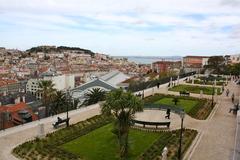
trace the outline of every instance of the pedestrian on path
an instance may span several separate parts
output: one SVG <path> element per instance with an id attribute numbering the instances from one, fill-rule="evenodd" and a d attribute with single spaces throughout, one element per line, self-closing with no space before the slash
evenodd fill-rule
<path id="1" fill-rule="evenodd" d="M 234 103 L 234 100 L 235 96 L 233 92 L 232 97 L 232 103 Z"/>
<path id="2" fill-rule="evenodd" d="M 159 89 L 160 85 L 159 81 L 157 84 L 157 88 Z"/>
<path id="3" fill-rule="evenodd" d="M 227 89 L 226 91 L 226 95 L 228 98 L 229 93 L 229 89 Z"/>
<path id="4" fill-rule="evenodd" d="M 171 110 L 169 109 L 167 109 L 165 118 L 170 119 L 170 114 Z"/>

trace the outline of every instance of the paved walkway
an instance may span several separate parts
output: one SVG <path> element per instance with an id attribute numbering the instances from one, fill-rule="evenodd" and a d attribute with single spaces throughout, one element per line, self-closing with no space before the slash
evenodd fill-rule
<path id="1" fill-rule="evenodd" d="M 199 125 L 198 123 L 193 123 L 191 127 L 200 130 L 201 136 L 196 144 L 196 146 L 192 146 L 190 149 L 191 152 L 188 157 L 184 157 L 187 159 L 198 160 L 228 160 L 232 159 L 234 146 L 234 141 L 236 126 L 236 116 L 232 114 L 228 113 L 230 107 L 234 106 L 231 101 L 231 96 L 227 98 L 224 94 L 220 96 L 219 101 L 216 107 L 217 107 L 211 118 L 205 121 L 204 124 Z M 234 83 L 230 83 L 227 87 L 230 91 L 230 96 L 233 92 L 235 95 L 235 97 L 239 98 L 240 93 L 240 86 L 235 85 Z M 238 99 L 235 100 L 238 101 Z"/>

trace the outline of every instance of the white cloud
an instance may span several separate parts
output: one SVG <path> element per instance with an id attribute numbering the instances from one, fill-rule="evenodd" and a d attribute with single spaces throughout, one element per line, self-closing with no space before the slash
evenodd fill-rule
<path id="1" fill-rule="evenodd" d="M 5 45 L 12 46 L 17 45 L 15 35 L 23 36 L 24 40 L 21 45 L 31 47 L 33 45 L 44 42 L 58 44 L 69 44 L 90 47 L 94 49 L 114 54 L 126 54 L 143 53 L 149 51 L 153 54 L 159 53 L 176 54 L 183 54 L 187 52 L 194 51 L 198 52 L 207 50 L 216 52 L 232 50 L 236 51 L 240 51 L 240 47 L 237 43 L 240 38 L 239 32 L 240 20 L 240 15 L 239 0 L 169 0 L 165 1 L 153 0 L 123 0 L 121 1 L 115 0 L 27 0 L 0 0 L 0 26 L 1 28 L 0 37 L 9 37 L 6 39 L 0 39 Z M 7 23 L 11 27 L 4 27 Z M 31 34 L 38 37 L 31 38 Z M 230 49 L 227 46 L 235 46 Z M 24 45 L 24 42 L 29 44 Z M 27 34 L 25 37 L 23 33 Z"/>

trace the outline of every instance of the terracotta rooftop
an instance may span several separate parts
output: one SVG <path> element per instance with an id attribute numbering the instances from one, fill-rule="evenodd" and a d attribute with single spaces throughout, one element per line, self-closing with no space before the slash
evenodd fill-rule
<path id="1" fill-rule="evenodd" d="M 27 106 L 27 104 L 23 102 L 19 102 L 21 103 L 10 105 L 4 106 L 0 106 L 0 113 L 2 111 L 15 112 L 26 108 Z"/>
<path id="2" fill-rule="evenodd" d="M 38 119 L 37 115 L 34 114 L 31 108 L 28 107 L 26 103 L 22 102 L 20 102 L 20 103 L 12 105 L 4 106 L 0 106 L 0 112 L 2 112 L 6 111 L 10 113 L 11 115 L 11 119 L 9 120 L 4 121 L 4 125 L 3 123 L 4 128 L 9 128 L 23 123 L 23 121 L 21 117 L 19 115 L 19 111 L 23 110 L 27 110 L 31 115 L 32 117 L 32 121 L 34 121 Z"/>
<path id="3" fill-rule="evenodd" d="M 9 84 L 12 84 L 18 82 L 16 80 L 8 79 L 0 79 L 0 87 L 5 86 Z"/>

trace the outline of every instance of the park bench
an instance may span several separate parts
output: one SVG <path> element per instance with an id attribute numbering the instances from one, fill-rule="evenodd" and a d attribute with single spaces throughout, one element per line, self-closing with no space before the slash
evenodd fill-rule
<path id="1" fill-rule="evenodd" d="M 229 113 L 233 112 L 233 114 L 237 114 L 237 112 L 239 109 L 239 104 L 234 105 L 231 109 L 230 107 Z"/>
<path id="2" fill-rule="evenodd" d="M 170 127 L 170 123 L 172 122 L 152 122 L 142 121 L 136 120 L 132 120 L 132 124 L 134 125 L 135 124 L 139 124 L 143 125 L 144 129 L 145 127 L 145 125 L 156 126 L 156 130 L 158 127 L 159 126 L 166 126 L 168 129 Z"/>
<path id="3" fill-rule="evenodd" d="M 65 123 L 66 123 L 67 126 L 69 123 L 70 118 L 62 119 L 58 117 L 58 118 L 57 122 L 56 122 L 52 124 L 54 128 L 57 128 L 60 124 Z"/>
<path id="4" fill-rule="evenodd" d="M 190 96 L 190 93 L 185 91 L 181 91 L 179 92 L 180 96 Z"/>

